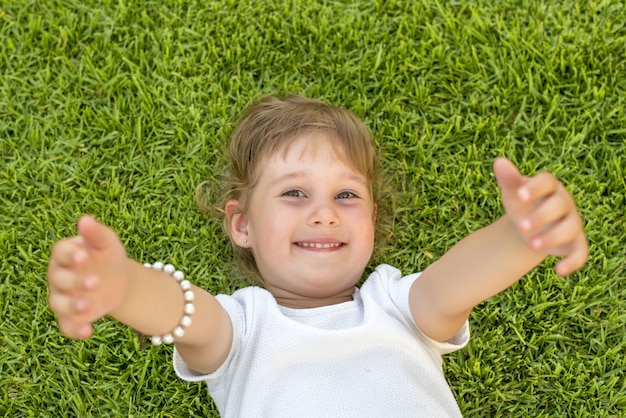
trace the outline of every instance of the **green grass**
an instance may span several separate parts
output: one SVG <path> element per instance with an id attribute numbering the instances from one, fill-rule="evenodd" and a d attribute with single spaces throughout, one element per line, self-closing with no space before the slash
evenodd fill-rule
<path id="1" fill-rule="evenodd" d="M 591 245 L 589 264 L 581 271 L 563 279 L 553 273 L 550 259 L 508 290 L 479 306 L 471 316 L 472 340 L 467 348 L 446 357 L 445 372 L 465 416 L 624 417 L 626 390 L 625 190 L 626 160 L 626 9 L 616 0 L 579 2 L 483 1 L 450 2 L 433 0 L 352 2 L 299 0 L 254 2 L 218 1 L 4 1 L 0 7 L 0 416 L 218 416 L 203 384 L 188 384 L 175 378 L 170 362 L 171 347 L 141 347 L 135 334 L 107 318 L 97 324 L 95 338 L 84 342 L 69 341 L 59 334 L 53 314 L 47 309 L 45 272 L 52 242 L 72 234 L 79 214 L 90 213 L 116 228 L 134 259 L 171 261 L 212 292 L 230 292 L 242 283 L 230 269 L 230 250 L 216 220 L 206 218 L 194 205 L 194 186 L 206 179 L 217 181 L 224 169 L 221 153 L 237 113 L 262 94 L 294 92 L 326 100 L 351 109 L 371 126 L 388 168 L 395 204 L 394 235 L 380 259 L 410 272 L 422 270 L 464 235 L 495 219 L 502 211 L 490 166 L 496 155 L 508 155 L 528 174 L 549 169 L 575 194 Z"/>

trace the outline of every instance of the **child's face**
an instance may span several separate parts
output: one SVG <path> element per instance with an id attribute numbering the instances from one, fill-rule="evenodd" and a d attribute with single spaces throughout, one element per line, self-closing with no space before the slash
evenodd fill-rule
<path id="1" fill-rule="evenodd" d="M 334 302 L 341 294 L 347 301 L 351 296 L 354 286 L 360 279 L 373 251 L 375 224 L 375 206 L 371 194 L 371 187 L 365 178 L 338 155 L 330 140 L 325 133 L 311 133 L 294 142 L 285 154 L 279 152 L 259 166 L 259 180 L 251 193 L 247 213 L 234 217 L 231 222 L 233 238 L 239 245 L 251 248 L 267 289 L 283 304 L 289 306 L 319 306 Z M 323 135 L 313 141 L 306 139 L 311 135 Z"/>

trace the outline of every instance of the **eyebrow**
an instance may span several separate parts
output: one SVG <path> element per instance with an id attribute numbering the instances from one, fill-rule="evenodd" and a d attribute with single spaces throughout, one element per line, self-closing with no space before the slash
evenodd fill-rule
<path id="1" fill-rule="evenodd" d="M 295 171 L 285 174 L 270 182 L 270 185 L 274 185 L 286 181 L 306 176 L 308 172 L 303 170 L 301 171 Z M 368 182 L 363 176 L 351 173 L 352 172 L 347 172 L 342 175 L 342 178 L 346 178 L 346 179 L 355 181 L 367 187 L 369 186 Z"/>

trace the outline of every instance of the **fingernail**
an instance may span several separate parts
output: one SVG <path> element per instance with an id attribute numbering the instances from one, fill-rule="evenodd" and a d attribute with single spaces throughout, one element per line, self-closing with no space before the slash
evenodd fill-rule
<path id="1" fill-rule="evenodd" d="M 75 306 L 77 311 L 79 312 L 83 312 L 86 308 L 86 302 L 84 299 L 80 299 L 76 301 Z"/>
<path id="2" fill-rule="evenodd" d="M 74 255 L 74 262 L 77 263 L 81 263 L 84 259 L 85 255 L 83 251 L 77 251 Z"/>
<path id="3" fill-rule="evenodd" d="M 529 230 L 531 226 L 531 221 L 527 219 L 523 219 L 519 224 L 520 228 L 525 231 Z"/>
<path id="4" fill-rule="evenodd" d="M 84 285 L 85 289 L 89 290 L 93 290 L 97 285 L 97 278 L 93 276 L 89 276 L 84 279 Z"/>
<path id="5" fill-rule="evenodd" d="M 81 326 L 78 331 L 80 336 L 83 338 L 89 337 L 91 330 L 91 329 L 89 325 L 83 325 L 85 326 Z"/>
<path id="6" fill-rule="evenodd" d="M 524 201 L 530 199 L 530 191 L 526 188 L 520 188 L 518 191 L 518 197 Z"/>

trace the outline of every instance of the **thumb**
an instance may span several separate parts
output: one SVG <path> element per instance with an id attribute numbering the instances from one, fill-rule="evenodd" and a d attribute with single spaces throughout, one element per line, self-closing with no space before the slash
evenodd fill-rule
<path id="1" fill-rule="evenodd" d="M 116 244 L 119 240 L 115 232 L 89 215 L 84 215 L 79 219 L 77 227 L 79 236 L 83 238 L 85 244 L 96 250 L 103 250 L 111 246 Z"/>
<path id="2" fill-rule="evenodd" d="M 511 161 L 504 157 L 499 157 L 494 161 L 493 168 L 494 174 L 503 194 L 516 194 L 518 189 L 524 184 L 524 178 L 518 169 Z"/>

